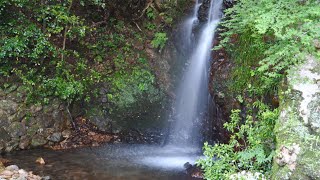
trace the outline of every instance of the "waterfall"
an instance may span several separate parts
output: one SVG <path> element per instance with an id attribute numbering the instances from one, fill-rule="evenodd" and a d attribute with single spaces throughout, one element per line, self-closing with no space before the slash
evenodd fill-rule
<path id="1" fill-rule="evenodd" d="M 198 17 L 198 11 L 201 4 L 200 4 L 198 0 L 196 0 L 192 15 L 192 16 L 186 19 L 181 26 L 181 28 L 180 33 L 182 34 L 181 39 L 180 45 L 183 47 L 184 53 L 188 54 L 188 52 L 193 46 L 194 39 L 193 32 L 193 28 L 197 22 L 198 20 L 197 15 Z"/>
<path id="2" fill-rule="evenodd" d="M 212 41 L 214 37 L 214 32 L 220 19 L 221 13 L 220 9 L 222 4 L 222 0 L 212 0 L 210 3 L 210 7 L 208 11 L 208 21 L 204 24 L 199 33 L 199 38 L 197 42 L 192 41 L 194 40 L 192 30 L 197 20 L 197 12 L 200 5 L 197 0 L 195 6 L 193 16 L 186 20 L 183 27 L 185 29 L 184 40 L 189 48 L 188 51 L 191 51 L 190 56 L 189 64 L 185 72 L 180 85 L 176 93 L 177 95 L 176 101 L 174 107 L 175 110 L 174 115 L 174 122 L 169 139 L 169 145 L 172 145 L 182 147 L 193 147 L 199 142 L 200 132 L 199 125 L 203 119 L 202 114 L 207 112 L 207 105 L 209 93 L 208 90 L 208 77 L 209 63 L 212 45 Z M 191 42 L 196 45 L 191 46 Z"/>

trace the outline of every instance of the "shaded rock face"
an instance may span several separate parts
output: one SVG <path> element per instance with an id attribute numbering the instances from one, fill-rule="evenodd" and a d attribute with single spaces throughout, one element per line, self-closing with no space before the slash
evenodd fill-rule
<path id="1" fill-rule="evenodd" d="M 203 170 L 199 167 L 198 167 L 195 165 L 193 165 L 188 162 L 184 164 L 184 168 L 186 169 L 186 173 L 191 177 L 195 179 L 204 179 L 204 175 L 202 174 L 204 174 Z"/>
<path id="2" fill-rule="evenodd" d="M 223 3 L 224 3 L 224 7 L 227 8 L 231 8 L 236 2 L 236 0 L 224 0 Z"/>
<path id="3" fill-rule="evenodd" d="M 213 139 L 222 142 L 228 142 L 229 133 L 224 127 L 223 125 L 229 118 L 232 109 L 241 109 L 241 105 L 239 104 L 231 91 L 228 86 L 229 86 L 228 82 L 230 81 L 232 73 L 231 73 L 230 69 L 232 69 L 235 65 L 229 57 L 226 51 L 223 48 L 212 52 L 212 59 L 210 75 L 209 80 L 209 91 L 212 97 L 213 105 L 211 109 L 212 123 L 211 128 L 212 126 L 212 135 Z M 221 37 L 217 34 L 214 41 L 214 46 L 219 44 Z"/>
<path id="4" fill-rule="evenodd" d="M 273 179 L 320 179 L 320 160 L 320 107 L 320 62 L 313 57 L 309 56 L 304 64 L 298 68 L 293 69 L 288 75 L 287 82 L 282 85 L 280 100 L 280 109 L 281 111 L 279 119 L 276 124 L 275 130 L 277 141 L 277 153 L 274 160 L 273 173 Z"/>
<path id="5" fill-rule="evenodd" d="M 203 0 L 202 4 L 199 8 L 198 13 L 198 18 L 200 22 L 206 22 L 208 19 L 208 13 L 210 6 L 211 0 Z"/>
<path id="6" fill-rule="evenodd" d="M 125 17 L 138 18 L 141 14 L 142 11 L 145 7 L 147 2 L 145 1 L 147 0 L 128 0 L 122 3 L 118 3 L 118 2 L 114 0 L 112 1 L 106 1 L 111 5 L 109 6 L 114 8 L 114 10 L 115 14 L 119 15 L 123 15 Z"/>
<path id="7" fill-rule="evenodd" d="M 48 105 L 35 105 L 27 106 L 25 102 L 26 94 L 23 88 L 13 85 L 4 89 L 0 89 L 0 153 L 20 149 L 27 149 L 31 147 L 37 147 L 45 145 L 51 142 L 61 141 L 58 136 L 64 129 L 68 128 L 68 117 L 63 104 L 56 99 L 52 99 Z"/>
<path id="8" fill-rule="evenodd" d="M 211 1 L 216 1 L 214 0 L 203 0 L 201 5 L 198 11 L 198 18 L 200 22 L 206 22 L 208 19 L 208 13 L 210 6 Z M 223 5 L 222 9 L 225 9 L 233 7 L 233 6 L 236 2 L 236 0 L 223 0 Z"/>
<path id="9" fill-rule="evenodd" d="M 100 18 L 108 18 L 111 16 L 133 19 L 137 18 L 142 14 L 142 10 L 146 7 L 147 1 L 148 0 L 131 0 L 121 1 L 121 3 L 120 4 L 118 0 L 110 0 L 106 1 L 86 2 L 92 6 L 97 6 L 95 5 L 100 4 L 101 7 L 103 7 L 98 9 L 99 12 L 104 11 L 104 17 L 97 17 Z M 79 6 L 76 8 L 85 8 L 87 7 Z M 85 10 L 91 12 L 90 8 Z"/>
<path id="10" fill-rule="evenodd" d="M 152 102 L 145 97 L 139 98 L 133 107 L 129 107 L 125 109 L 115 110 L 110 113 L 113 105 L 109 101 L 107 95 L 110 90 L 107 88 L 111 87 L 106 83 L 102 83 L 97 86 L 99 94 L 97 98 L 92 98 L 92 101 L 84 104 L 86 106 L 83 108 L 88 110 L 85 116 L 92 123 L 97 127 L 99 131 L 110 133 L 119 133 L 124 137 L 124 141 L 129 143 L 136 142 L 144 142 L 143 139 L 149 135 L 151 136 L 144 141 L 149 143 L 154 142 L 158 143 L 163 137 L 162 133 L 166 131 L 167 115 L 171 110 L 170 103 L 169 101 L 174 98 L 173 86 L 176 73 L 174 72 L 173 67 L 180 65 L 175 58 L 177 51 L 174 43 L 175 39 L 171 37 L 164 48 L 160 51 L 151 47 L 151 41 L 147 40 L 142 46 L 142 49 L 148 58 L 149 64 L 156 79 L 156 88 L 163 93 L 158 102 Z M 150 40 L 153 36 L 149 36 Z"/>

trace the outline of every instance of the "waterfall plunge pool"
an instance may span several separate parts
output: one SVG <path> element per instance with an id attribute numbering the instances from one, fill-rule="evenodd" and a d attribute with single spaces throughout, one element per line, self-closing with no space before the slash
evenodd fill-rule
<path id="1" fill-rule="evenodd" d="M 194 124 L 194 120 L 203 112 L 207 109 L 206 104 L 208 97 L 208 73 L 211 47 L 215 29 L 220 19 L 222 0 L 211 1 L 208 11 L 208 21 L 201 29 L 198 41 L 194 41 L 193 26 L 197 18 L 197 12 L 200 5 L 199 1 L 196 2 L 193 14 L 185 23 L 182 29 L 183 31 L 182 45 L 187 44 L 187 52 L 193 52 L 188 54 L 190 63 L 182 79 L 181 86 L 178 90 L 177 95 L 176 106 L 178 118 L 175 123 L 174 130 L 167 146 L 162 147 L 149 145 L 129 145 L 123 144 L 107 145 L 99 147 L 57 151 L 43 149 L 22 151 L 5 155 L 4 157 L 26 170 L 31 171 L 40 176 L 49 176 L 55 180 L 91 180 L 104 179 L 113 180 L 128 179 L 133 180 L 137 179 L 142 180 L 156 179 L 163 180 L 175 180 L 192 179 L 185 172 L 184 164 L 188 162 L 192 164 L 201 156 L 200 148 L 188 141 L 189 137 L 198 137 L 199 131 Z M 34 163 L 38 157 L 42 157 L 46 162 L 45 166 Z"/>
<path id="2" fill-rule="evenodd" d="M 184 165 L 187 161 L 192 164 L 201 156 L 199 149 L 187 148 L 179 148 L 172 146 L 167 146 L 163 147 L 150 145 L 139 145 L 117 144 L 108 144 L 100 147 L 96 147 L 76 149 L 56 151 L 45 149 L 28 150 L 10 153 L 3 156 L 5 158 L 11 161 L 11 162 L 28 171 L 32 171 L 36 174 L 42 176 L 49 176 L 55 180 L 95 180 L 99 179 L 116 180 L 128 179 L 133 180 L 147 180 L 151 179 L 168 180 L 176 180 L 193 179 L 187 175 Z M 38 157 L 42 157 L 46 163 L 45 165 L 40 165 L 35 162 Z"/>

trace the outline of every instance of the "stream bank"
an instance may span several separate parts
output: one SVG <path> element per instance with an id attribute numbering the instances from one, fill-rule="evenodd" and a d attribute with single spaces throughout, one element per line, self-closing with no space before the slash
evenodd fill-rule
<path id="1" fill-rule="evenodd" d="M 87 64 L 88 69 L 93 69 L 98 73 L 105 73 L 106 77 L 90 85 L 88 95 L 84 97 L 77 94 L 75 100 L 66 100 L 55 91 L 57 87 L 51 87 L 44 92 L 36 88 L 41 88 L 47 84 L 37 82 L 32 78 L 41 79 L 36 76 L 24 78 L 10 71 L 7 76 L 1 76 L 0 81 L 0 153 L 56 145 L 68 138 L 79 130 L 74 129 L 79 117 L 85 120 L 86 124 L 93 130 L 100 134 L 121 136 L 122 142 L 131 143 L 160 143 L 166 130 L 166 112 L 170 111 L 167 106 L 173 96 L 170 72 L 170 66 L 176 63 L 171 59 L 176 50 L 172 41 L 162 42 L 166 46 L 161 48 L 152 45 L 156 33 L 160 32 L 169 37 L 173 36 L 172 32 L 180 18 L 190 6 L 192 2 L 179 1 L 178 4 L 172 4 L 175 8 L 167 8 L 167 2 L 137 0 L 126 2 L 124 6 L 119 6 L 114 0 L 102 4 L 90 2 L 85 6 L 78 2 L 71 3 L 69 10 L 80 18 L 88 26 L 95 32 L 87 36 L 85 40 L 94 45 L 83 49 L 92 63 Z M 84 44 L 68 39 L 65 44 L 67 49 L 76 49 Z M 49 79 L 58 76 L 54 74 L 56 67 L 42 64 L 41 68 L 52 70 L 47 73 Z M 71 82 L 65 82 L 69 87 L 63 87 L 59 90 L 71 90 L 65 93 L 84 91 L 79 89 L 75 90 Z M 37 83 L 30 86 L 24 80 L 28 79 Z M 59 44 L 59 38 L 50 39 L 53 44 Z M 21 64 L 19 63 L 8 68 L 19 69 Z M 110 83 L 110 71 L 114 72 L 115 76 Z M 88 141 L 81 137 L 76 141 Z M 16 4 L 12 3 L 9 8 L 15 8 Z M 33 19 L 32 13 L 25 18 Z M 125 57 L 118 57 L 117 54 L 125 54 Z M 121 62 L 109 63 L 114 60 Z M 94 78 L 89 73 L 87 77 Z M 87 74 L 82 71 L 81 76 Z M 118 109 L 117 105 L 124 105 Z M 100 13 L 104 16 L 95 16 Z M 88 12 L 85 16 L 82 12 Z M 145 14 L 147 9 L 149 14 Z M 96 46 L 101 49 L 96 50 Z"/>
<path id="2" fill-rule="evenodd" d="M 17 180 L 15 179 L 22 180 L 48 180 L 51 178 L 47 176 L 45 177 L 41 177 L 33 174 L 33 172 L 31 171 L 28 172 L 23 169 L 19 169 L 19 167 L 15 165 L 11 165 L 6 167 L 0 162 L 0 179 L 12 179 Z"/>

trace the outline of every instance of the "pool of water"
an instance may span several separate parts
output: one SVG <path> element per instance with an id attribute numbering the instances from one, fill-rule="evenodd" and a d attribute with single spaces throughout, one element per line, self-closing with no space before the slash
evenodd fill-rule
<path id="1" fill-rule="evenodd" d="M 107 145 L 100 147 L 76 149 L 70 150 L 56 151 L 44 149 L 30 150 L 16 152 L 4 155 L 4 158 L 11 160 L 13 164 L 17 164 L 19 167 L 29 171 L 32 171 L 36 174 L 43 176 L 49 176 L 55 180 L 91 180 L 108 179 L 123 180 L 121 179 L 144 180 L 156 179 L 163 180 L 167 179 L 169 180 L 192 179 L 186 174 L 184 166 L 185 162 L 193 163 L 199 158 L 200 154 L 197 149 L 187 148 L 180 148 L 172 146 L 158 147 L 160 146 L 136 145 L 127 145 L 119 144 L 117 145 Z M 46 163 L 45 165 L 40 165 L 35 162 L 38 157 L 42 157 Z"/>

